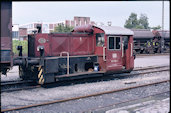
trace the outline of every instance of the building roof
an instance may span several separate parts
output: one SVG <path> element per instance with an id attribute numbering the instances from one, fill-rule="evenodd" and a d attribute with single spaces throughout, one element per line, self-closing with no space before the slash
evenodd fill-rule
<path id="1" fill-rule="evenodd" d="M 153 38 L 154 36 L 154 35 L 151 31 L 150 29 L 131 29 L 134 33 L 134 38 Z"/>
<path id="2" fill-rule="evenodd" d="M 134 35 L 134 32 L 129 29 L 117 26 L 96 26 L 99 28 L 103 30 L 104 30 L 105 34 L 110 35 Z"/>

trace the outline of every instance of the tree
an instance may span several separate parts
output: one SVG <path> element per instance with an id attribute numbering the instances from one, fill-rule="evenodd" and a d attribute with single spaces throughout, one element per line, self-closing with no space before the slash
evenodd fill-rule
<path id="1" fill-rule="evenodd" d="M 132 29 L 132 28 L 139 29 L 149 29 L 148 16 L 147 18 L 146 14 L 142 14 L 140 15 L 140 19 L 137 19 L 137 14 L 135 13 L 131 13 L 131 14 L 128 19 L 129 20 L 126 20 L 124 27 Z"/>
<path id="2" fill-rule="evenodd" d="M 139 25 L 142 26 L 143 29 L 149 29 L 149 27 L 148 18 L 146 14 L 141 14 L 140 17 L 139 21 Z"/>
<path id="3" fill-rule="evenodd" d="M 56 27 L 55 27 L 53 32 L 63 32 L 63 29 L 61 24 L 60 24 Z"/>
<path id="4" fill-rule="evenodd" d="M 55 28 L 53 32 L 71 32 L 72 28 L 73 29 L 72 25 L 71 27 L 66 25 L 65 26 L 61 24 L 60 24 L 56 27 Z"/>
<path id="5" fill-rule="evenodd" d="M 131 14 L 128 19 L 129 20 L 126 20 L 124 27 L 129 28 L 136 28 L 136 27 L 138 24 L 137 14 L 135 13 L 131 13 Z"/>

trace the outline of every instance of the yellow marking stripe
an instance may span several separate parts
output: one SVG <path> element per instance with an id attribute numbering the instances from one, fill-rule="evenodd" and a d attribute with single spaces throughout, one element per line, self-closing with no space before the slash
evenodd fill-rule
<path id="1" fill-rule="evenodd" d="M 42 74 L 39 80 L 42 80 L 43 79 L 43 75 Z"/>
<path id="2" fill-rule="evenodd" d="M 44 80 L 43 75 L 42 75 L 39 80 L 39 84 L 43 84 L 44 82 Z"/>
<path id="3" fill-rule="evenodd" d="M 39 79 L 41 75 L 43 70 L 41 69 L 38 75 L 38 77 Z"/>
<path id="4" fill-rule="evenodd" d="M 38 71 L 40 71 L 41 67 L 42 66 L 39 66 Z"/>
<path id="5" fill-rule="evenodd" d="M 43 71 L 43 69 L 41 69 L 41 65 L 38 69 L 40 71 L 38 75 L 39 80 L 39 84 L 44 84 L 44 78 L 42 73 Z"/>

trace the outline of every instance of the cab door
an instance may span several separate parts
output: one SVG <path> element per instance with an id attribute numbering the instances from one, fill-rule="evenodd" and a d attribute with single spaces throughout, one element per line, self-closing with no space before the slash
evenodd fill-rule
<path id="1" fill-rule="evenodd" d="M 121 47 L 122 43 L 121 44 L 122 40 L 120 36 L 107 36 L 107 41 L 106 56 L 106 71 L 109 71 L 122 70 L 122 51 Z"/>
<path id="2" fill-rule="evenodd" d="M 122 56 L 123 64 L 122 64 L 124 68 L 124 69 L 129 70 L 133 69 L 134 65 L 134 61 L 133 50 L 133 37 L 129 36 L 122 36 L 122 54 L 123 52 Z"/>
<path id="3" fill-rule="evenodd" d="M 123 64 L 122 64 L 125 70 L 127 66 L 128 65 L 126 65 L 128 61 L 127 59 L 129 59 L 129 55 L 130 55 L 128 51 L 128 45 L 129 37 L 127 36 L 122 36 L 122 59 L 123 63 L 122 61 Z"/>

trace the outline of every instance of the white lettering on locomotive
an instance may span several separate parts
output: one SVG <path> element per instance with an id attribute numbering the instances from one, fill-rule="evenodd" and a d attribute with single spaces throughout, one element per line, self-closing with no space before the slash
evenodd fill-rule
<path id="1" fill-rule="evenodd" d="M 117 54 L 115 53 L 113 53 L 112 56 L 112 58 L 117 58 Z"/>

